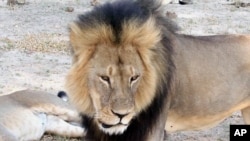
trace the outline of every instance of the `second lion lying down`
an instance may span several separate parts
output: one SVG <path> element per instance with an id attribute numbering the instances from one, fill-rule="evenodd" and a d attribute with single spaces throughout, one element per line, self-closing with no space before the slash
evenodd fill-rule
<path id="1" fill-rule="evenodd" d="M 182 130 L 196 130 L 206 128 L 215 125 L 236 111 L 241 110 L 246 123 L 250 123 L 250 36 L 246 35 L 193 36 L 188 35 L 178 34 L 176 28 L 169 19 L 166 18 L 159 9 L 160 5 L 160 1 L 149 0 L 127 1 L 126 0 L 106 4 L 98 6 L 91 11 L 79 16 L 78 20 L 71 24 L 70 29 L 70 41 L 72 46 L 73 58 L 73 64 L 68 74 L 66 84 L 71 102 L 77 107 L 83 118 L 83 126 L 87 129 L 86 141 L 163 141 L 164 129 L 170 132 Z"/>
<path id="2" fill-rule="evenodd" d="M 74 107 L 63 101 L 54 95 L 45 92 L 29 90 L 24 90 L 12 93 L 8 95 L 0 96 L 0 141 L 20 141 L 35 140 L 39 140 L 45 132 L 63 136 L 72 137 L 82 137 L 84 134 L 84 129 L 78 126 L 70 123 L 79 123 L 81 120 L 77 112 Z"/>

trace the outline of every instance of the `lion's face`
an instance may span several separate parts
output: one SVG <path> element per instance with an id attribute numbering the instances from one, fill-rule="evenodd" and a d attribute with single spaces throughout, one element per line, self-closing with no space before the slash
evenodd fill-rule
<path id="1" fill-rule="evenodd" d="M 81 26 L 80 23 L 75 23 L 71 25 L 70 41 L 73 48 L 73 64 L 67 77 L 66 86 L 68 89 L 70 99 L 76 106 L 80 112 L 94 119 L 95 122 L 102 131 L 108 134 L 122 134 L 130 124 L 132 119 L 136 117 L 142 111 L 146 109 L 151 103 L 155 96 L 158 78 L 157 74 L 158 67 L 155 65 L 161 62 L 154 58 L 159 54 L 155 54 L 154 49 L 156 44 L 160 39 L 160 32 L 154 25 L 154 19 L 150 19 L 141 25 L 138 25 L 138 21 L 131 21 L 122 25 L 124 31 L 121 35 L 120 39 L 120 43 L 114 43 L 114 38 L 116 38 L 110 27 L 102 24 L 93 27 L 87 26 Z"/>
<path id="2" fill-rule="evenodd" d="M 100 129 L 107 133 L 114 134 L 122 133 L 126 129 L 130 122 L 132 118 L 136 115 L 135 102 L 135 95 L 137 91 L 138 86 L 140 83 L 141 76 L 143 73 L 143 67 L 140 58 L 132 46 L 121 47 L 117 46 L 112 47 L 104 45 L 100 45 L 102 46 L 98 46 L 92 58 L 89 63 L 88 80 L 90 92 L 90 96 L 92 100 L 94 106 L 95 112 L 95 120 L 98 125 Z"/>

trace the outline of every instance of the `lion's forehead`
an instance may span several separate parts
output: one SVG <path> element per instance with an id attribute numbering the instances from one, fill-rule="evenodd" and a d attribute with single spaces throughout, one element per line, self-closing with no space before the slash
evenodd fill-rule
<path id="1" fill-rule="evenodd" d="M 115 46 L 115 45 L 112 47 L 103 45 L 97 47 L 94 57 L 92 58 L 91 65 L 95 66 L 94 67 L 106 72 L 112 72 L 113 74 L 117 74 L 122 73 L 125 75 L 129 75 L 137 73 L 140 71 L 142 71 L 142 62 L 139 55 L 134 48 L 130 46 L 132 45 L 128 45 L 127 47 L 122 46 Z"/>

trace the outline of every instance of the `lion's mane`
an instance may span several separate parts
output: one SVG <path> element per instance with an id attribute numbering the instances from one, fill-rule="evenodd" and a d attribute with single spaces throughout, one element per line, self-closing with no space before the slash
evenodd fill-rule
<path id="1" fill-rule="evenodd" d="M 70 35 L 71 44 L 73 47 L 73 55 L 74 55 L 72 68 L 69 73 L 66 84 L 69 92 L 69 96 L 80 112 L 85 111 L 82 113 L 83 121 L 83 125 L 87 130 L 86 138 L 90 140 L 107 141 L 142 141 L 147 139 L 149 133 L 154 130 L 154 126 L 161 114 L 167 107 L 168 94 L 171 90 L 171 86 L 174 74 L 174 66 L 172 60 L 172 38 L 175 34 L 176 28 L 170 21 L 165 19 L 161 14 L 159 1 L 143 0 L 137 1 L 120 1 L 97 6 L 91 11 L 79 16 L 79 20 L 75 21 L 73 25 L 71 25 L 71 30 L 75 30 L 74 33 L 78 33 L 78 36 Z M 135 97 L 137 110 L 139 113 L 131 122 L 126 131 L 120 135 L 108 135 L 99 130 L 92 117 L 87 114 L 93 112 L 93 106 L 90 98 L 88 94 L 89 92 L 88 87 L 86 82 L 87 80 L 86 72 L 89 71 L 88 65 L 88 61 L 93 54 L 96 44 L 104 43 L 109 44 L 124 44 L 128 41 L 138 47 L 138 53 L 139 53 L 146 71 L 144 74 L 141 84 Z M 89 47 L 81 49 L 82 44 Z M 153 97 L 146 97 L 151 94 L 152 92 Z M 154 80 L 156 76 L 156 82 L 150 80 Z"/>

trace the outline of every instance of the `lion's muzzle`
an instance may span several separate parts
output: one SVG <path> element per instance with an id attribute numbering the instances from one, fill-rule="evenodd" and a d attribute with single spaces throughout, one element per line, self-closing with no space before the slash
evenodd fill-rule
<path id="1" fill-rule="evenodd" d="M 108 120 L 104 118 L 99 119 L 98 122 L 99 128 L 106 133 L 111 134 L 109 135 L 116 134 L 121 134 L 126 130 L 129 125 L 130 122 L 134 116 L 134 112 L 133 112 L 129 110 L 121 111 L 117 111 L 111 110 L 112 115 L 111 117 L 110 115 Z M 111 119 L 113 120 L 110 120 Z"/>
<path id="2" fill-rule="evenodd" d="M 114 125 L 113 125 L 102 123 L 102 127 L 105 128 L 110 128 L 114 126 L 121 125 L 127 126 L 128 124 L 129 123 L 125 124 L 127 123 L 125 121 L 122 121 L 123 118 L 129 114 L 130 113 L 123 114 L 117 113 L 112 110 L 111 110 L 114 115 L 116 116 L 120 119 L 119 123 L 118 123 Z M 124 122 L 125 122 L 126 123 L 122 123 Z"/>

